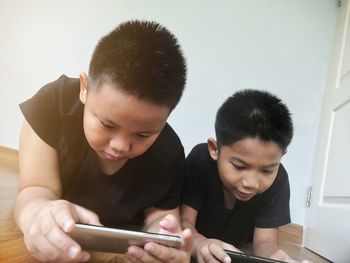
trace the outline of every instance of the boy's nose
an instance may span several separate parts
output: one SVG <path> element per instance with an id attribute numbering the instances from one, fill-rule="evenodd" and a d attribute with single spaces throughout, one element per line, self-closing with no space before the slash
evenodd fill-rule
<path id="1" fill-rule="evenodd" d="M 110 141 L 110 146 L 115 152 L 120 153 L 128 152 L 130 149 L 130 144 L 129 140 L 128 140 L 122 136 L 114 136 Z"/>
<path id="2" fill-rule="evenodd" d="M 255 175 L 248 175 L 250 176 L 246 176 L 242 179 L 242 183 L 243 187 L 251 189 L 258 189 L 259 187 L 259 181 L 257 176 Z"/>

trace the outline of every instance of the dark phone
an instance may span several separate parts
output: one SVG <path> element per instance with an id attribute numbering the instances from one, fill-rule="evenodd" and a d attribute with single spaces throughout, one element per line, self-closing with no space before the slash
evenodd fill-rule
<path id="1" fill-rule="evenodd" d="M 230 262 L 235 263 L 285 263 L 282 261 L 280 261 L 262 257 L 248 255 L 243 253 L 231 251 L 229 250 L 224 250 L 230 257 L 232 261 Z"/>

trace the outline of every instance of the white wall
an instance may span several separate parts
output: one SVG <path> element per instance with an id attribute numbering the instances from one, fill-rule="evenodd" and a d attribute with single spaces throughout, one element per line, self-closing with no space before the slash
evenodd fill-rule
<path id="1" fill-rule="evenodd" d="M 150 0 L 146 1 L 116 0 L 103 1 L 65 0 L 56 1 L 38 0 L 25 1 L 15 0 L 0 0 L 0 124 L 0 145 L 17 148 L 19 130 L 22 117 L 18 109 L 18 103 L 28 98 L 44 84 L 55 79 L 63 73 L 72 76 L 78 76 L 79 72 L 87 70 L 90 56 L 97 40 L 119 23 L 128 19 L 153 19 L 166 26 L 178 36 L 188 61 L 188 81 L 186 90 L 180 103 L 171 116 L 170 121 L 181 137 L 187 153 L 197 143 L 201 142 L 214 135 L 213 123 L 216 110 L 226 97 L 241 88 L 267 89 L 278 95 L 290 106 L 295 124 L 295 136 L 288 153 L 283 161 L 289 173 L 292 192 L 291 203 L 292 222 L 303 224 L 305 213 L 304 201 L 313 160 L 325 80 L 329 59 L 337 9 L 335 0 L 246 0 L 196 1 Z"/>

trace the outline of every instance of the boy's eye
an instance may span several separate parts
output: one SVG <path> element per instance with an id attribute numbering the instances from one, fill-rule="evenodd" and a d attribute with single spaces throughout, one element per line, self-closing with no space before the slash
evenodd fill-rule
<path id="1" fill-rule="evenodd" d="M 104 127 L 108 129 L 114 129 L 115 127 L 111 125 L 109 125 L 100 120 L 100 122 L 102 125 Z"/>
<path id="2" fill-rule="evenodd" d="M 141 138 L 146 138 L 151 136 L 148 134 L 137 134 L 137 136 Z"/>
<path id="3" fill-rule="evenodd" d="M 262 173 L 266 175 L 268 175 L 272 173 L 274 171 L 272 170 L 262 170 Z"/>
<path id="4" fill-rule="evenodd" d="M 234 164 L 232 164 L 234 168 L 238 170 L 242 170 L 246 168 L 245 167 L 240 165 Z"/>

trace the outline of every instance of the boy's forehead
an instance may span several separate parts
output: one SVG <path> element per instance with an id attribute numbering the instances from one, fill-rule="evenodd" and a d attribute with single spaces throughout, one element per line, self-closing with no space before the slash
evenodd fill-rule
<path id="1" fill-rule="evenodd" d="M 125 100 L 131 100 L 135 102 L 138 102 L 142 104 L 148 104 L 152 106 L 152 107 L 163 108 L 167 108 L 170 112 L 170 108 L 167 106 L 158 104 L 152 101 L 145 98 L 142 98 L 139 94 L 128 91 L 124 88 L 118 84 L 109 82 L 103 82 L 92 89 L 93 93 L 99 97 L 99 99 L 104 98 L 115 98 Z M 98 95 L 103 95 L 101 96 Z"/>
<path id="2" fill-rule="evenodd" d="M 242 139 L 233 143 L 229 145 L 225 145 L 221 146 L 221 152 L 225 153 L 229 155 L 233 155 L 237 154 L 248 157 L 252 156 L 252 157 L 256 156 L 256 157 L 260 156 L 262 158 L 266 159 L 270 158 L 271 159 L 280 160 L 284 153 L 277 143 L 270 141 L 266 141 L 259 138 L 253 137 L 247 137 L 249 138 Z"/>
<path id="3" fill-rule="evenodd" d="M 169 108 L 165 106 L 161 106 L 141 99 L 135 95 L 127 93 L 115 85 L 104 84 L 96 90 L 92 90 L 85 106 L 88 107 L 95 112 L 97 116 L 111 122 L 120 125 L 121 122 L 126 123 L 127 121 L 129 126 L 134 126 L 138 129 L 142 127 L 158 129 L 158 126 L 162 126 L 166 121 L 169 114 Z"/>
<path id="4" fill-rule="evenodd" d="M 282 150 L 279 145 L 275 142 L 271 140 L 266 140 L 262 139 L 259 137 L 245 137 L 241 139 L 233 142 L 231 144 L 225 145 L 223 145 L 230 148 L 241 147 L 243 146 L 248 147 L 254 147 L 257 145 L 258 145 L 264 148 L 271 148 L 271 147 L 280 149 L 282 152 Z"/>

